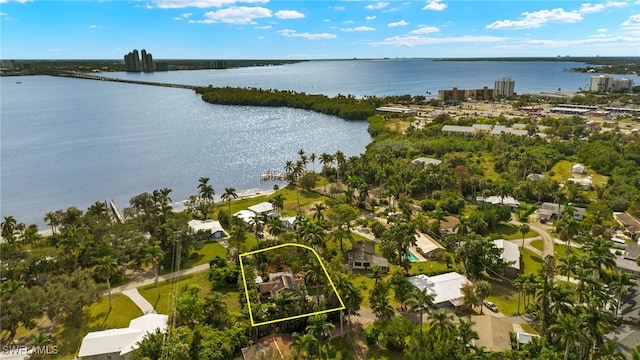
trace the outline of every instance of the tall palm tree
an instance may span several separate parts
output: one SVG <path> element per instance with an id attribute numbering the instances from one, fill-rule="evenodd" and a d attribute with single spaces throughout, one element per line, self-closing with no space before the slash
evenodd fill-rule
<path id="1" fill-rule="evenodd" d="M 386 321 L 390 319 L 395 315 L 395 311 L 391 303 L 389 294 L 388 290 L 388 286 L 384 286 L 380 288 L 385 291 L 379 291 L 371 294 L 370 302 L 371 308 L 376 315 L 379 320 Z"/>
<path id="2" fill-rule="evenodd" d="M 152 264 L 154 272 L 155 279 L 155 283 L 158 293 L 159 298 L 161 294 L 159 286 L 159 265 L 164 258 L 164 253 L 160 247 L 156 244 L 152 244 L 146 248 L 144 260 L 146 264 Z"/>
<path id="3" fill-rule="evenodd" d="M 215 291 L 205 297 L 204 304 L 204 311 L 208 318 L 207 322 L 211 325 L 225 324 L 228 323 L 229 316 L 228 311 L 228 306 L 225 300 L 225 296 L 221 293 L 217 291 Z"/>
<path id="4" fill-rule="evenodd" d="M 313 357 L 313 348 L 318 344 L 318 340 L 314 336 L 313 334 L 309 333 L 302 335 L 298 333 L 293 333 L 292 338 L 292 342 L 293 354 L 298 360 L 303 358 L 309 360 Z"/>
<path id="5" fill-rule="evenodd" d="M 60 219 L 57 212 L 47 212 L 44 217 L 44 220 L 47 225 L 51 227 L 53 235 L 57 233 L 56 232 L 57 228 L 60 223 Z"/>
<path id="6" fill-rule="evenodd" d="M 422 334 L 423 328 L 423 314 L 425 311 L 428 313 L 433 309 L 437 308 L 434 303 L 435 295 L 428 292 L 427 288 L 421 290 L 417 288 L 413 291 L 413 296 L 416 306 L 418 306 L 419 312 L 420 333 Z"/>
<path id="7" fill-rule="evenodd" d="M 473 340 L 478 340 L 479 336 L 477 332 L 473 330 L 473 322 L 469 320 L 469 321 L 460 318 L 460 322 L 459 322 L 457 330 L 458 334 L 458 338 L 459 338 L 464 347 L 465 351 L 468 351 L 468 349 L 473 347 Z"/>
<path id="8" fill-rule="evenodd" d="M 198 186 L 199 192 L 199 199 L 202 203 L 202 207 L 201 210 L 203 214 L 205 220 L 207 219 L 207 215 L 209 208 L 213 205 L 213 201 L 215 194 L 215 192 L 212 186 L 207 183 L 211 180 L 207 177 L 200 177 Z"/>
<path id="9" fill-rule="evenodd" d="M 615 257 L 611 251 L 612 247 L 611 242 L 606 240 L 601 237 L 597 237 L 584 244 L 584 249 L 588 252 L 590 261 L 593 265 L 594 269 L 594 279 L 600 279 L 600 272 L 603 268 L 610 269 L 615 268 Z"/>
<path id="10" fill-rule="evenodd" d="M 16 240 L 17 240 L 18 224 L 17 220 L 12 216 L 5 216 L 4 221 L 0 224 L 1 234 L 2 238 L 9 244 L 11 245 L 15 244 Z"/>
<path id="11" fill-rule="evenodd" d="M 525 236 L 530 230 L 529 224 L 523 223 L 518 227 L 518 231 L 521 233 L 522 237 L 522 248 L 524 248 L 525 244 Z"/>
<path id="12" fill-rule="evenodd" d="M 273 237 L 277 237 L 278 236 L 284 232 L 284 227 L 281 220 L 277 218 L 272 218 L 266 223 L 268 233 Z"/>
<path id="13" fill-rule="evenodd" d="M 334 159 L 332 155 L 327 153 L 322 153 L 320 156 L 320 163 L 322 164 L 322 168 L 324 181 L 323 186 L 324 192 L 326 195 L 326 185 L 327 171 L 330 166 L 331 168 L 331 165 Z"/>
<path id="14" fill-rule="evenodd" d="M 30 224 L 26 229 L 21 236 L 21 239 L 24 244 L 30 244 L 32 251 L 35 246 L 36 243 L 42 239 L 42 235 L 39 233 L 37 225 L 33 224 Z"/>
<path id="15" fill-rule="evenodd" d="M 98 260 L 98 264 L 96 266 L 96 271 L 98 276 L 106 281 L 108 289 L 109 301 L 109 310 L 113 309 L 112 308 L 111 285 L 110 281 L 112 277 L 118 270 L 118 262 L 110 256 L 106 256 Z"/>
<path id="16" fill-rule="evenodd" d="M 326 277 L 324 269 L 320 263 L 317 259 L 313 259 L 305 266 L 305 282 L 313 283 L 316 289 L 316 294 L 318 306 L 320 305 L 320 287 Z"/>
<path id="17" fill-rule="evenodd" d="M 318 355 L 320 359 L 322 356 L 322 341 L 330 336 L 335 327 L 333 324 L 327 321 L 327 314 L 317 314 L 309 317 L 307 326 L 306 331 L 314 336 L 318 341 Z"/>
<path id="18" fill-rule="evenodd" d="M 233 225 L 230 230 L 229 235 L 229 242 L 235 252 L 233 254 L 230 250 L 228 255 L 233 258 L 236 263 L 238 263 L 239 259 L 237 256 L 241 253 L 243 247 L 246 240 L 247 240 L 247 236 L 245 228 L 243 225 Z"/>
<path id="19" fill-rule="evenodd" d="M 571 348 L 576 347 L 585 340 L 585 335 L 583 331 L 584 324 L 580 317 L 575 316 L 571 314 L 567 314 L 558 319 L 556 323 L 552 324 L 549 328 L 549 332 L 557 338 L 559 342 L 564 344 L 565 348 L 564 356 L 564 360 L 568 360 Z"/>
<path id="20" fill-rule="evenodd" d="M 301 230 L 303 240 L 318 251 L 325 248 L 324 237 L 325 239 L 325 231 L 322 227 L 317 224 L 312 222 L 308 222 Z"/>
<path id="21" fill-rule="evenodd" d="M 635 281 L 630 274 L 621 272 L 615 272 L 613 275 L 613 281 L 609 283 L 610 289 L 614 292 L 616 299 L 616 304 L 614 314 L 615 318 L 618 316 L 618 312 L 620 308 L 622 294 L 626 292 L 627 287 L 635 285 Z"/>
<path id="22" fill-rule="evenodd" d="M 440 309 L 440 310 L 430 315 L 430 331 L 433 332 L 439 331 L 440 332 L 450 332 L 455 329 L 455 325 L 451 317 L 445 309 Z"/>
<path id="23" fill-rule="evenodd" d="M 378 284 L 379 280 L 384 278 L 386 274 L 382 271 L 381 267 L 377 265 L 372 265 L 371 270 L 367 275 L 368 278 L 374 279 L 374 289 Z"/>
<path id="24" fill-rule="evenodd" d="M 227 201 L 228 205 L 228 216 L 231 217 L 231 203 L 232 199 L 236 199 L 238 198 L 238 194 L 236 192 L 235 188 L 230 187 L 232 188 L 225 188 L 225 192 L 220 196 L 223 201 Z"/>
<path id="25" fill-rule="evenodd" d="M 284 207 L 284 203 L 286 199 L 281 193 L 276 193 L 275 195 L 268 200 L 273 206 L 279 214 L 283 209 Z"/>
<path id="26" fill-rule="evenodd" d="M 560 259 L 560 264 L 558 264 L 558 269 L 562 275 L 566 275 L 567 279 L 566 281 L 569 282 L 570 280 L 570 276 L 573 272 L 575 274 L 578 266 L 580 265 L 581 261 L 579 256 L 573 252 L 569 252 L 566 257 Z"/>
<path id="27" fill-rule="evenodd" d="M 324 216 L 323 211 L 327 209 L 326 205 L 323 203 L 318 202 L 313 205 L 311 209 L 313 211 L 313 215 L 312 218 L 318 222 L 324 220 Z"/>
<path id="28" fill-rule="evenodd" d="M 336 162 L 337 178 L 339 184 L 340 180 L 340 173 L 339 171 L 341 166 L 345 163 L 346 159 L 343 152 L 339 150 L 334 154 L 334 158 Z"/>
<path id="29" fill-rule="evenodd" d="M 315 174 L 315 162 L 317 158 L 317 155 L 315 153 L 311 153 L 309 159 L 311 161 L 312 165 L 312 170 Z"/>

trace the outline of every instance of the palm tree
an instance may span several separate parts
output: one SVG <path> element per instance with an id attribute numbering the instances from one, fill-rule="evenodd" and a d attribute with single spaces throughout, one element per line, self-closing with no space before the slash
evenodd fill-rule
<path id="1" fill-rule="evenodd" d="M 594 268 L 594 278 L 599 280 L 601 268 L 611 269 L 615 267 L 615 257 L 611 251 L 612 246 L 611 242 L 606 240 L 601 237 L 596 237 L 590 241 L 586 242 L 583 248 L 589 255 L 589 259 Z"/>
<path id="2" fill-rule="evenodd" d="M 479 336 L 477 332 L 473 330 L 473 321 L 467 321 L 460 317 L 460 321 L 458 327 L 458 337 L 462 343 L 466 352 L 471 347 L 473 347 L 473 340 L 478 340 Z"/>
<path id="3" fill-rule="evenodd" d="M 575 274 L 577 268 L 581 262 L 579 256 L 573 252 L 569 252 L 565 258 L 560 258 L 560 264 L 558 264 L 558 269 L 562 275 L 566 275 L 567 279 L 566 281 L 569 282 L 570 280 L 570 276 L 573 272 Z"/>
<path id="4" fill-rule="evenodd" d="M 430 331 L 433 332 L 439 331 L 440 332 L 449 332 L 455 330 L 455 325 L 453 321 L 445 309 L 441 309 L 430 316 Z"/>
<path id="5" fill-rule="evenodd" d="M 311 316 L 308 320 L 308 324 L 306 328 L 306 331 L 311 334 L 317 339 L 318 343 L 318 355 L 321 359 L 322 349 L 322 340 L 330 336 L 335 327 L 333 324 L 327 321 L 327 314 L 318 314 Z"/>
<path id="6" fill-rule="evenodd" d="M 567 249 L 571 246 L 571 241 L 579 232 L 579 222 L 572 218 L 570 218 L 565 220 L 559 221 L 559 237 L 566 242 Z"/>
<path id="7" fill-rule="evenodd" d="M 376 315 L 379 320 L 385 321 L 390 319 L 396 314 L 391 304 L 388 290 L 388 286 L 383 286 L 380 291 L 371 294 L 370 302 L 371 308 Z"/>
<path id="8" fill-rule="evenodd" d="M 305 276 L 305 280 L 315 285 L 317 301 L 318 305 L 320 305 L 320 286 L 326 277 L 324 269 L 320 263 L 317 259 L 312 259 L 306 266 Z"/>
<path id="9" fill-rule="evenodd" d="M 113 309 L 112 308 L 111 287 L 110 282 L 111 278 L 118 270 L 118 262 L 110 256 L 106 256 L 100 259 L 99 258 L 96 268 L 97 275 L 102 279 L 106 280 L 108 289 L 109 299 L 109 310 Z"/>
<path id="10" fill-rule="evenodd" d="M 620 307 L 622 294 L 624 294 L 627 287 L 635 285 L 635 282 L 630 274 L 621 272 L 615 272 L 613 276 L 613 281 L 609 283 L 610 289 L 614 292 L 616 299 L 616 304 L 614 314 L 616 318 Z"/>
<path id="11" fill-rule="evenodd" d="M 315 160 L 317 159 L 317 155 L 315 153 L 311 153 L 309 160 L 311 161 L 312 165 L 312 170 L 315 174 Z"/>
<path id="12" fill-rule="evenodd" d="M 426 310 L 428 314 L 431 309 L 436 309 L 435 303 L 434 305 L 435 294 L 429 293 L 427 287 L 422 290 L 415 288 L 413 293 L 413 297 L 415 302 L 418 307 L 420 315 L 419 321 L 420 325 L 420 333 L 422 333 L 423 323 L 423 314 Z"/>
<path id="13" fill-rule="evenodd" d="M 266 225 L 268 229 L 268 233 L 273 237 L 276 237 L 283 233 L 284 229 L 284 227 L 281 220 L 277 218 L 273 218 L 268 221 Z"/>
<path id="14" fill-rule="evenodd" d="M 583 331 L 584 324 L 580 318 L 573 315 L 569 314 L 563 316 L 557 320 L 558 321 L 549 327 L 549 332 L 557 337 L 558 340 L 565 345 L 564 360 L 568 360 L 570 351 L 572 347 L 576 346 L 581 342 L 585 340 L 585 335 Z"/>
<path id="15" fill-rule="evenodd" d="M 343 152 L 339 150 L 334 154 L 334 158 L 336 162 L 337 178 L 339 184 L 340 180 L 340 171 L 339 173 L 340 166 L 342 166 L 345 162 L 346 160 Z"/>
<path id="16" fill-rule="evenodd" d="M 268 200 L 273 206 L 279 214 L 283 209 L 284 207 L 284 203 L 286 199 L 282 194 L 278 193 L 272 197 Z"/>
<path id="17" fill-rule="evenodd" d="M 332 155 L 327 153 L 322 153 L 320 156 L 320 163 L 322 164 L 322 168 L 323 172 L 324 182 L 323 187 L 325 195 L 326 193 L 326 185 L 327 171 L 328 169 L 331 165 L 334 159 Z"/>
<path id="18" fill-rule="evenodd" d="M 484 280 L 477 281 L 475 291 L 478 298 L 479 305 L 480 303 L 481 314 L 483 314 L 483 307 L 484 299 L 490 294 L 491 286 L 489 282 L 485 280 Z"/>
<path id="19" fill-rule="evenodd" d="M 210 207 L 213 203 L 214 195 L 215 197 L 215 192 L 212 186 L 207 183 L 211 180 L 207 177 L 200 177 L 198 186 L 199 192 L 199 199 L 202 203 L 202 207 L 201 210 L 203 214 L 205 221 L 207 218 L 207 214 Z"/>
<path id="20" fill-rule="evenodd" d="M 223 201 L 227 201 L 228 205 L 228 216 L 231 217 L 231 203 L 232 199 L 236 199 L 238 198 L 238 194 L 236 192 L 235 188 L 230 187 L 232 188 L 225 188 L 225 192 L 222 194 L 221 198 Z"/>
<path id="21" fill-rule="evenodd" d="M 325 235 L 325 231 L 322 227 L 317 224 L 312 222 L 308 222 L 301 230 L 302 237 L 304 241 L 308 243 L 309 245 L 314 247 L 317 252 L 320 248 L 324 249 L 325 247 L 324 239 Z"/>
<path id="22" fill-rule="evenodd" d="M 54 233 L 55 235 L 58 226 L 60 223 L 60 219 L 57 212 L 47 212 L 45 215 L 44 220 L 47 225 L 51 227 L 53 235 Z"/>
<path id="23" fill-rule="evenodd" d="M 618 349 L 618 345 L 615 341 L 607 339 L 603 344 L 598 347 L 596 351 L 593 355 L 593 359 L 598 360 L 625 360 L 626 358 Z"/>
<path id="24" fill-rule="evenodd" d="M 205 297 L 204 304 L 204 311 L 207 317 L 208 317 L 207 322 L 211 325 L 225 324 L 228 323 L 229 314 L 228 313 L 228 306 L 225 300 L 225 296 L 221 293 L 217 291 L 215 291 Z"/>
<path id="25" fill-rule="evenodd" d="M 323 203 L 316 203 L 312 206 L 311 210 L 314 212 L 312 218 L 318 222 L 324 220 L 324 216 L 323 211 L 327 209 L 326 205 Z"/>
<path id="26" fill-rule="evenodd" d="M 160 262 L 164 259 L 164 253 L 160 247 L 156 244 L 153 244 L 146 248 L 144 260 L 146 264 L 152 264 L 154 272 L 155 280 L 156 287 L 158 292 L 158 298 L 161 294 L 159 286 L 159 266 Z"/>
<path id="27" fill-rule="evenodd" d="M 522 248 L 524 248 L 525 244 L 525 236 L 530 230 L 529 224 L 523 223 L 518 227 L 518 231 L 521 233 L 522 237 Z"/>
<path id="28" fill-rule="evenodd" d="M 318 341 L 313 334 L 309 333 L 302 335 L 298 333 L 293 333 L 292 338 L 292 342 L 293 354 L 296 358 L 303 358 L 308 360 L 312 358 L 313 350 L 318 342 Z"/>
<path id="29" fill-rule="evenodd" d="M 42 235 L 39 233 L 37 225 L 33 224 L 30 224 L 26 229 L 21 236 L 21 239 L 24 244 L 30 244 L 32 251 L 36 243 L 42 239 Z"/>
<path id="30" fill-rule="evenodd" d="M 367 275 L 368 278 L 374 279 L 374 289 L 378 284 L 378 280 L 384 278 L 385 275 L 380 266 L 376 265 L 371 266 L 371 270 Z"/>
<path id="31" fill-rule="evenodd" d="M 4 221 L 0 224 L 1 232 L 1 236 L 8 244 L 13 245 L 17 239 L 18 225 L 17 220 L 12 216 L 5 216 Z"/>

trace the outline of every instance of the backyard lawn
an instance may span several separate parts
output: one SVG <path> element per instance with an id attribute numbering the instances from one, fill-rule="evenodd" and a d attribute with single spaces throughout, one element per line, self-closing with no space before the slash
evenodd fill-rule
<path id="1" fill-rule="evenodd" d="M 196 274 L 188 275 L 159 283 L 160 287 L 160 297 L 158 297 L 158 292 L 155 283 L 143 286 L 138 289 L 141 295 L 155 308 L 157 313 L 171 315 L 172 303 L 173 303 L 172 294 L 175 288 L 176 297 L 179 295 L 184 285 L 195 284 L 201 287 L 200 296 L 203 297 L 210 291 L 211 285 L 208 279 L 208 272 L 202 272 Z M 237 302 L 237 298 L 232 301 Z"/>
<path id="2" fill-rule="evenodd" d="M 508 240 L 522 239 L 522 235 L 516 226 L 512 224 L 500 224 L 496 227 L 495 232 L 503 238 L 503 239 Z M 534 230 L 529 230 L 525 235 L 525 238 L 530 238 L 535 237 L 540 235 Z"/>

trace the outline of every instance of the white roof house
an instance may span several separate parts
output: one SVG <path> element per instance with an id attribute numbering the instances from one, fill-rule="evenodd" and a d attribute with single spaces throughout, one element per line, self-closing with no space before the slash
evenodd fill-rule
<path id="1" fill-rule="evenodd" d="M 232 215 L 242 220 L 246 223 L 252 225 L 253 225 L 254 221 L 254 216 L 255 218 L 256 213 L 250 210 L 241 210 L 237 212 Z"/>
<path id="2" fill-rule="evenodd" d="M 225 231 L 219 221 L 213 220 L 192 220 L 188 222 L 188 225 L 194 232 L 210 230 L 212 233 L 220 231 Z"/>
<path id="3" fill-rule="evenodd" d="M 591 188 L 592 186 L 592 180 L 588 178 L 568 178 L 567 181 L 569 182 L 573 182 L 579 185 L 584 189 L 587 190 Z"/>
<path id="4" fill-rule="evenodd" d="M 520 270 L 520 254 L 518 245 L 512 242 L 501 239 L 497 239 L 493 241 L 493 242 L 497 248 L 502 249 L 501 258 L 504 261 L 510 263 L 510 267 Z"/>
<path id="5" fill-rule="evenodd" d="M 159 329 L 161 332 L 165 332 L 167 328 L 168 315 L 150 313 L 131 320 L 128 328 L 112 329 L 88 333 L 83 339 L 80 348 L 78 358 L 89 358 L 102 355 L 115 359 L 122 358 L 127 354 L 138 348 L 138 342 L 142 341 L 147 334 L 152 333 Z"/>
<path id="6" fill-rule="evenodd" d="M 443 304 L 447 302 L 455 303 L 455 301 L 464 297 L 464 295 L 461 290 L 463 286 L 471 282 L 467 278 L 460 274 L 455 272 L 452 272 L 429 277 L 423 274 L 410 277 L 407 279 L 415 286 L 421 290 L 427 289 L 428 293 L 435 295 L 434 302 L 435 305 Z"/>
<path id="7" fill-rule="evenodd" d="M 581 174 L 583 174 L 585 170 L 583 165 L 581 164 L 576 164 L 572 166 L 572 173 Z"/>
<path id="8" fill-rule="evenodd" d="M 425 166 L 430 165 L 428 164 L 436 165 L 436 166 L 441 164 L 442 162 L 443 161 L 434 158 L 424 157 L 420 157 L 411 161 L 412 163 L 417 164 L 421 164 Z"/>
<path id="9" fill-rule="evenodd" d="M 263 202 L 258 204 L 248 207 L 248 209 L 257 214 L 266 215 L 274 211 L 274 208 L 272 203 L 268 202 Z"/>

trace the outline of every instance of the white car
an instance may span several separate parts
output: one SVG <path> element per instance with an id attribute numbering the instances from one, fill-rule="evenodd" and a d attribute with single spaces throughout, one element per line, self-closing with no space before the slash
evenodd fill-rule
<path id="1" fill-rule="evenodd" d="M 494 312 L 498 312 L 499 311 L 498 308 L 493 302 L 485 300 L 486 301 L 483 301 L 484 306 L 488 308 L 489 309 Z"/>

